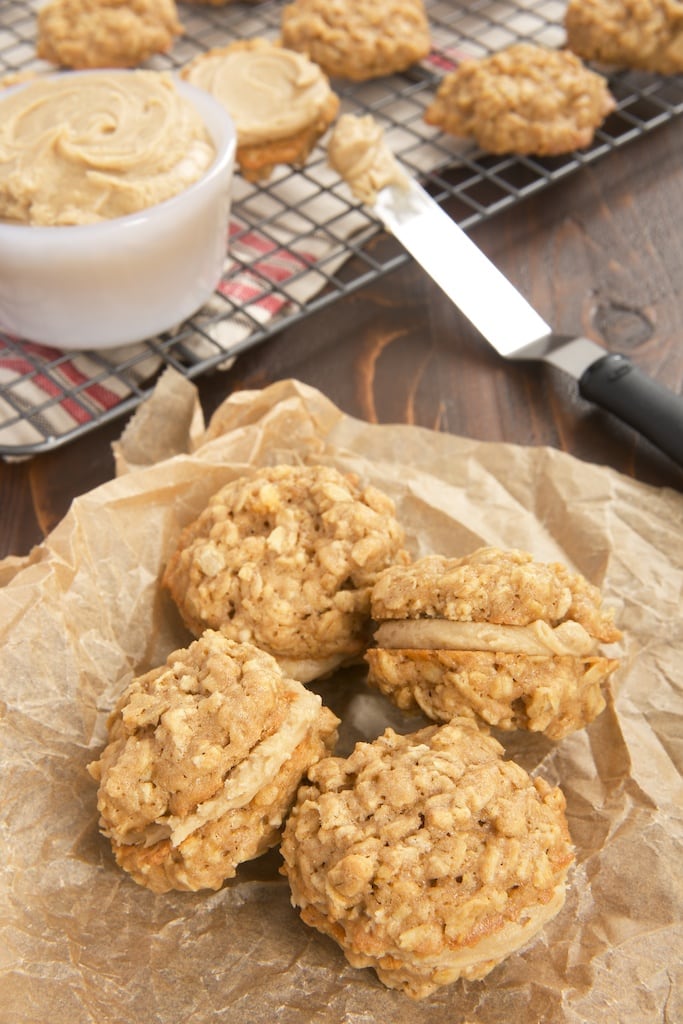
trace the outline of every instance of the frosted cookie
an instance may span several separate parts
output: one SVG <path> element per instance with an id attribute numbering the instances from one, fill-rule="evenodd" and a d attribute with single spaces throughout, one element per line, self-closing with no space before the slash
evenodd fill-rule
<path id="1" fill-rule="evenodd" d="M 570 0 L 565 12 L 566 46 L 585 60 L 614 65 L 623 68 L 642 69 L 666 75 L 683 72 L 683 18 L 680 5 L 661 0 Z"/>
<path id="2" fill-rule="evenodd" d="M 325 133 L 338 113 L 339 101 L 323 71 L 315 64 L 299 53 L 257 38 L 210 50 L 198 56 L 180 72 L 182 78 L 212 94 L 231 113 L 237 132 L 237 160 L 241 173 L 249 180 L 267 180 L 277 164 L 303 165 L 320 137 Z"/>
<path id="3" fill-rule="evenodd" d="M 370 591 L 380 572 L 396 561 L 403 563 L 409 558 L 403 549 L 404 531 L 396 519 L 392 500 L 372 486 L 361 489 L 355 476 L 322 466 L 307 467 L 283 465 L 265 468 L 227 484 L 210 501 L 206 509 L 181 534 L 177 549 L 168 562 L 163 578 L 189 629 L 198 636 L 206 627 L 222 630 L 228 637 L 253 642 L 275 656 L 287 674 L 306 682 L 362 655 L 370 635 Z"/>
<path id="4" fill-rule="evenodd" d="M 453 716 L 470 715 L 503 730 L 526 728 L 557 739 L 591 722 L 605 707 L 602 687 L 619 662 L 599 654 L 599 644 L 615 642 L 621 637 L 610 611 L 603 611 L 598 589 L 559 563 L 538 563 L 525 551 L 482 548 L 459 560 L 430 555 L 407 567 L 388 568 L 372 591 L 371 612 L 376 623 L 375 646 L 366 653 L 369 669 L 368 682 L 405 710 L 421 709 L 433 721 L 449 721 Z"/>
<path id="5" fill-rule="evenodd" d="M 464 60 L 455 71 L 445 75 L 432 102 L 425 111 L 424 121 L 454 136 L 474 139 L 483 150 L 498 154 L 512 153 L 545 156 L 560 154 L 587 146 L 591 143 L 596 129 L 616 106 L 605 78 L 585 67 L 576 55 L 565 50 L 559 51 L 528 43 L 519 43 L 484 58 Z"/>
<path id="6" fill-rule="evenodd" d="M 284 829 L 281 850 L 293 901 L 305 922 L 336 940 L 352 967 L 373 967 L 383 984 L 419 999 L 460 978 L 481 979 L 506 957 L 530 941 L 563 906 L 567 873 L 573 857 L 562 792 L 540 779 L 532 780 L 518 764 L 503 760 L 501 746 L 468 719 L 401 737 L 390 729 L 372 743 L 359 743 L 348 758 L 324 757 L 309 772 L 310 783 L 302 786 Z"/>
<path id="7" fill-rule="evenodd" d="M 116 862 L 142 885 L 158 893 L 179 890 L 219 889 L 225 880 L 234 876 L 239 863 L 255 858 L 280 840 L 280 827 L 306 770 L 335 745 L 337 718 L 321 704 L 320 698 L 283 674 L 272 657 L 250 645 L 237 643 L 209 630 L 187 648 L 172 652 L 164 665 L 134 679 L 123 694 L 108 722 L 109 741 L 100 758 L 88 767 L 97 782 L 101 832 L 110 839 Z"/>
<path id="8" fill-rule="evenodd" d="M 351 4 L 341 0 L 296 0 L 282 8 L 281 35 L 284 45 L 304 53 L 323 68 L 328 75 L 358 81 L 379 77 L 402 71 L 427 56 L 430 50 L 430 35 L 429 24 L 422 0 L 356 0 Z"/>
<path id="9" fill-rule="evenodd" d="M 39 9 L 37 16 L 37 53 L 42 59 L 66 68 L 79 69 L 114 67 L 136 67 L 156 53 L 166 53 L 172 48 L 175 38 L 183 33 L 183 27 L 179 20 L 175 0 L 50 0 L 45 6 Z"/>

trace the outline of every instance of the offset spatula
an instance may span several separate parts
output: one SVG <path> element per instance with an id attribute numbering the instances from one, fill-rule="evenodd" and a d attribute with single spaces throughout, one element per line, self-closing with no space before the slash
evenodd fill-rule
<path id="1" fill-rule="evenodd" d="M 644 374 L 623 355 L 608 352 L 587 338 L 557 335 L 447 213 L 412 179 L 407 188 L 392 184 L 380 190 L 372 208 L 385 226 L 404 246 L 501 356 L 514 359 L 540 359 L 560 368 L 577 380 L 579 393 L 637 430 L 678 463 L 683 465 L 683 397 L 663 387 Z"/>

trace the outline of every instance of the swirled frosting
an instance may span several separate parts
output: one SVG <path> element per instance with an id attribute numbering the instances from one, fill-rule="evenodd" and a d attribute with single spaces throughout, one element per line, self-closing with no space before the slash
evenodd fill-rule
<path id="1" fill-rule="evenodd" d="M 185 69 L 182 76 L 195 85 L 211 93 L 229 112 L 235 124 L 239 146 L 262 144 L 286 138 L 309 128 L 317 119 L 328 101 L 331 91 L 328 79 L 317 65 L 303 55 L 260 39 L 245 41 L 205 53 Z"/>
<path id="2" fill-rule="evenodd" d="M 170 74 L 141 70 L 120 72 L 64 73 L 56 77 L 35 80 L 0 99 L 0 219 L 35 225 L 73 225 L 91 223 L 134 213 L 174 196 L 198 179 L 214 160 L 215 148 L 198 111 L 176 88 Z"/>
<path id="3" fill-rule="evenodd" d="M 389 185 L 407 186 L 408 181 L 385 141 L 382 128 L 371 115 L 359 116 L 345 114 L 338 119 L 330 139 L 327 152 L 329 164 L 346 182 L 356 198 L 362 202 L 373 204 L 378 191 Z"/>

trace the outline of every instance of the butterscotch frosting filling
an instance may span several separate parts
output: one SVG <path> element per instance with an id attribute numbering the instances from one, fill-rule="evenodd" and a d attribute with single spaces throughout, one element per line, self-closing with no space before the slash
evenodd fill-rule
<path id="1" fill-rule="evenodd" d="M 262 144 L 289 137 L 307 129 L 319 116 L 331 93 L 328 80 L 319 67 L 302 55 L 282 47 L 261 41 L 253 41 L 253 45 L 232 47 L 207 53 L 188 67 L 184 77 L 193 84 L 211 93 L 228 111 L 234 121 L 240 146 Z"/>
<path id="2" fill-rule="evenodd" d="M 395 184 L 406 188 L 409 182 L 385 141 L 383 130 L 371 115 L 357 116 L 346 114 L 338 119 L 328 145 L 328 161 L 346 182 L 356 198 L 365 203 L 373 203 L 378 191 L 387 186 Z"/>
<path id="3" fill-rule="evenodd" d="M 36 79 L 4 97 L 0 103 L 0 219 L 35 225 L 74 225 L 92 223 L 137 212 L 176 195 L 203 175 L 214 159 L 216 150 L 198 111 L 176 89 L 170 74 L 143 70 L 131 72 L 108 71 L 83 74 L 67 72 L 44 80 Z"/>
<path id="4" fill-rule="evenodd" d="M 375 633 L 376 646 L 389 649 L 413 649 L 487 651 L 502 653 L 547 656 L 567 655 L 583 657 L 596 653 L 597 641 L 577 622 L 568 620 L 554 627 L 539 619 L 525 626 L 513 626 L 474 622 L 458 622 L 442 619 L 424 618 L 426 619 L 388 621 L 381 624 Z"/>

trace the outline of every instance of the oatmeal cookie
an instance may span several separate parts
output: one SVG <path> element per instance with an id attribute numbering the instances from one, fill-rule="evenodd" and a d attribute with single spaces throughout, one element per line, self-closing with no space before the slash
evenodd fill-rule
<path id="1" fill-rule="evenodd" d="M 623 68 L 640 69 L 666 75 L 683 72 L 683 4 L 666 0 L 569 0 L 565 13 L 566 44 L 568 48 L 585 60 L 608 64 Z"/>
<path id="2" fill-rule="evenodd" d="M 176 37 L 182 34 L 183 27 L 179 20 L 175 0 L 51 0 L 37 12 L 37 53 L 40 58 L 60 66 L 75 69 L 115 67 L 136 67 L 156 53 L 164 53 L 170 50 Z"/>
<path id="3" fill-rule="evenodd" d="M 405 564 L 404 531 L 395 517 L 393 502 L 375 487 L 360 488 L 356 477 L 330 467 L 281 465 L 258 470 L 223 486 L 196 520 L 185 529 L 162 577 L 189 629 L 197 635 L 206 627 L 218 629 L 234 639 L 251 641 L 275 656 L 287 674 L 305 682 L 361 656 L 370 636 L 370 590 L 382 570 L 393 563 Z"/>
<path id="4" fill-rule="evenodd" d="M 430 48 L 430 33 L 428 20 L 422 0 L 354 0 L 353 5 L 344 0 L 296 0 L 282 8 L 281 33 L 284 45 L 304 53 L 323 68 L 328 75 L 358 81 L 384 76 L 404 70 L 428 55 Z"/>
<path id="5" fill-rule="evenodd" d="M 263 39 L 256 38 L 234 42 L 224 47 L 212 49 L 198 56 L 181 70 L 181 77 L 212 94 L 231 114 L 237 133 L 236 160 L 242 175 L 252 181 L 268 179 L 277 164 L 303 165 L 317 142 L 337 116 L 339 101 L 320 67 L 301 54 Z"/>
<path id="6" fill-rule="evenodd" d="M 490 725 L 506 730 L 525 728 L 558 739 L 592 721 L 604 708 L 603 684 L 619 663 L 599 654 L 599 644 L 616 642 L 621 636 L 610 611 L 603 610 L 599 589 L 560 563 L 539 563 L 527 552 L 486 547 L 458 560 L 430 555 L 408 566 L 388 568 L 372 590 L 371 613 L 377 624 L 374 647 L 366 652 L 369 669 L 368 681 L 406 711 L 420 709 L 433 720 L 447 721 L 454 716 L 474 715 Z"/>
<path id="7" fill-rule="evenodd" d="M 483 150 L 497 154 L 513 153 L 552 156 L 588 146 L 592 141 L 595 130 L 616 106 L 604 77 L 586 68 L 575 54 L 565 50 L 558 51 L 527 43 L 519 43 L 484 58 L 466 60 L 454 71 L 445 75 L 432 102 L 425 111 L 425 122 L 455 136 L 474 139 Z"/>
<path id="8" fill-rule="evenodd" d="M 326 757 L 313 766 L 285 825 L 281 849 L 292 898 L 305 922 L 335 939 L 353 967 L 372 967 L 384 984 L 419 999 L 460 978 L 481 979 L 506 957 L 529 942 L 563 906 L 567 873 L 573 857 L 562 792 L 540 779 L 532 780 L 518 764 L 503 760 L 501 746 L 470 720 L 463 719 L 401 737 L 390 729 L 372 743 L 358 743 L 349 758 Z"/>
<path id="9" fill-rule="evenodd" d="M 89 765 L 90 774 L 99 782 L 98 805 L 101 832 L 110 839 L 116 862 L 140 884 L 154 891 L 216 889 L 235 874 L 238 864 L 258 856 L 280 840 L 280 828 L 306 770 L 334 747 L 338 720 L 315 695 L 294 680 L 286 678 L 272 657 L 252 645 L 237 643 L 214 631 L 207 631 L 187 648 L 172 652 L 164 665 L 133 680 L 121 697 L 108 722 L 109 741 L 100 758 Z"/>

